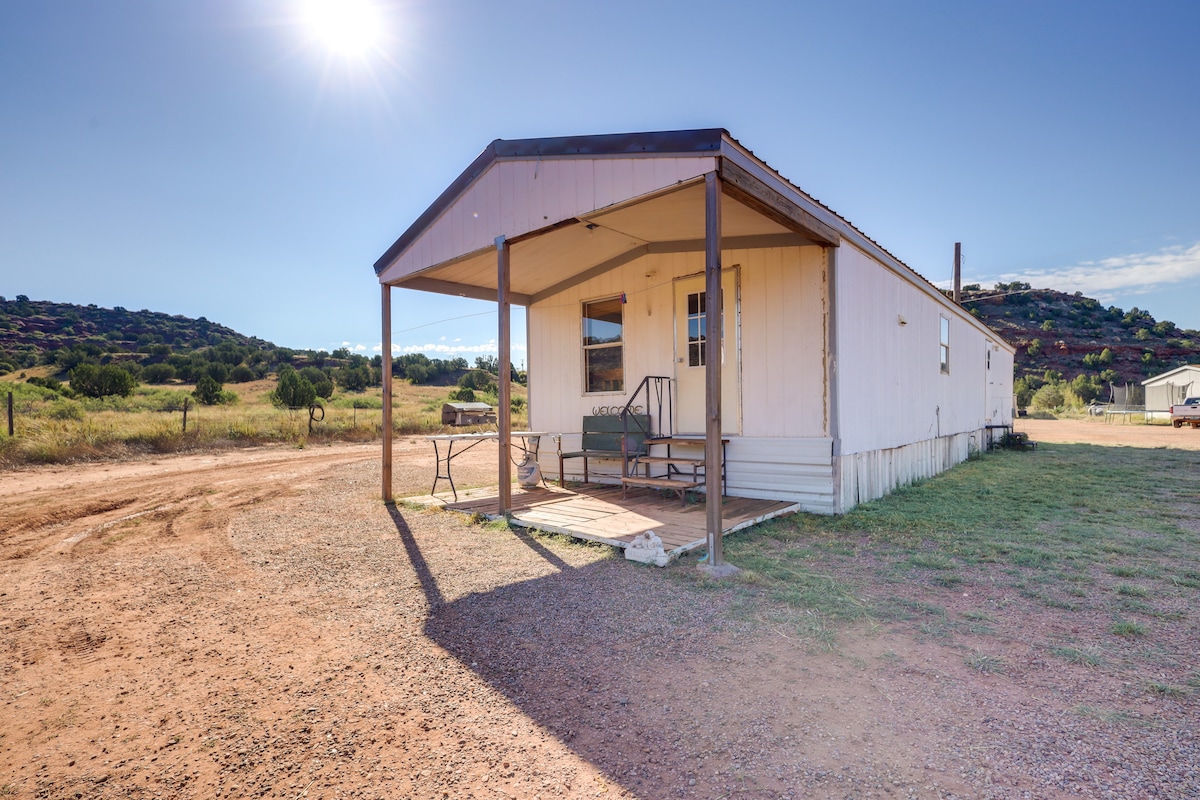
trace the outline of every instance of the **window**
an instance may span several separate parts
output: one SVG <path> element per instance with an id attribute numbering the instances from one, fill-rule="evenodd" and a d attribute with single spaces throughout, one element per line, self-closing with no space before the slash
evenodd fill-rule
<path id="1" fill-rule="evenodd" d="M 949 320 L 944 317 L 940 317 L 940 369 L 942 373 L 949 374 Z"/>
<path id="2" fill-rule="evenodd" d="M 687 348 L 687 365 L 692 368 L 706 365 L 705 355 L 706 345 L 706 309 L 705 292 L 688 293 L 687 328 L 688 333 Z"/>
<path id="3" fill-rule="evenodd" d="M 624 390 L 623 369 L 623 308 L 621 296 L 607 299 L 584 303 L 582 339 L 585 376 L 585 391 L 589 393 L 598 392 L 619 392 Z"/>

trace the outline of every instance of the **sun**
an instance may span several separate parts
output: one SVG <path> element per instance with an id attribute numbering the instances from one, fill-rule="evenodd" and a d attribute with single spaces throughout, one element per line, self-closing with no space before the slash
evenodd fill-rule
<path id="1" fill-rule="evenodd" d="M 333 54 L 348 58 L 364 58 L 380 46 L 386 34 L 384 17 L 377 3 L 372 0 L 305 0 L 303 8 L 303 20 L 305 28 L 313 41 L 322 45 Z"/>

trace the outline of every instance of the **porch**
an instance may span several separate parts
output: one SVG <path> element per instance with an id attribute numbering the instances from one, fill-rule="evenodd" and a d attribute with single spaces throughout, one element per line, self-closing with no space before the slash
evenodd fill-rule
<path id="1" fill-rule="evenodd" d="M 530 489 L 512 487 L 510 522 L 522 527 L 563 534 L 624 549 L 641 533 L 652 531 L 662 539 L 664 551 L 673 559 L 706 543 L 706 506 L 703 501 L 681 505 L 676 495 L 643 490 L 632 491 L 623 500 L 621 486 L 589 484 L 571 488 L 562 488 L 552 485 Z M 722 503 L 722 537 L 771 518 L 800 510 L 799 505 L 786 502 L 726 496 Z M 498 486 L 459 491 L 457 502 L 450 493 L 403 498 L 407 503 L 495 517 L 499 495 Z"/>

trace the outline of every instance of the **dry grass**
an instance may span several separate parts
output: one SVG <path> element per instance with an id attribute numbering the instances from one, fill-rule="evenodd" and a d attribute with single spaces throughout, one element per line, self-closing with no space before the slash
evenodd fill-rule
<path id="1" fill-rule="evenodd" d="M 225 386 L 237 396 L 236 403 L 203 407 L 190 398 L 194 385 L 177 383 L 167 387 L 140 386 L 130 398 L 68 400 L 48 390 L 15 381 L 15 376 L 3 376 L 10 379 L 0 383 L 0 396 L 14 390 L 15 433 L 8 438 L 5 424 L 0 426 L 0 468 L 32 464 L 66 463 L 154 454 L 215 450 L 248 445 L 288 442 L 298 447 L 335 442 L 366 442 L 380 439 L 382 428 L 382 390 L 378 388 L 358 393 L 337 394 L 324 404 L 323 416 L 311 422 L 307 410 L 290 411 L 275 408 L 268 398 L 276 382 L 270 379 Z M 441 432 L 440 410 L 453 387 L 412 385 L 399 379 L 394 383 L 393 429 L 397 436 Z M 183 401 L 189 398 L 186 432 L 184 428 Z M 525 397 L 525 387 L 514 386 L 514 397 Z M 516 426 L 525 424 L 524 414 L 513 419 Z"/>

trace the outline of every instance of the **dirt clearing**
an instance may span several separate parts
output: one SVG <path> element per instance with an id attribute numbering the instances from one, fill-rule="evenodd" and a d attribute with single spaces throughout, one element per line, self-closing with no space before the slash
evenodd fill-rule
<path id="1" fill-rule="evenodd" d="M 404 798 L 1195 797 L 1198 791 L 1195 695 L 1148 696 L 1086 666 L 1050 661 L 1032 642 L 1061 617 L 997 599 L 986 647 L 1008 666 L 1003 672 L 971 658 L 971 632 L 951 643 L 905 626 L 859 625 L 828 641 L 802 638 L 743 605 L 735 588 L 696 587 L 694 558 L 665 571 L 630 564 L 608 549 L 467 522 L 457 515 L 380 504 L 377 445 L 297 450 L 270 448 L 119 464 L 18 471 L 0 475 L 0 797 L 99 798 Z M 433 473 L 432 447 L 414 439 L 397 448 L 396 495 L 427 492 Z M 1019 421 L 1035 441 L 1060 441 L 1121 426 Z M 459 485 L 486 483 L 494 472 L 494 449 L 480 447 L 454 462 Z M 1200 431 L 1161 429 L 1177 441 L 1200 444 Z M 1195 497 L 1180 514 L 1200 515 Z"/>

